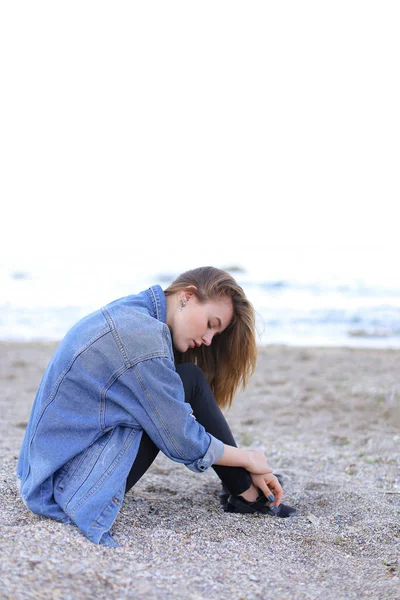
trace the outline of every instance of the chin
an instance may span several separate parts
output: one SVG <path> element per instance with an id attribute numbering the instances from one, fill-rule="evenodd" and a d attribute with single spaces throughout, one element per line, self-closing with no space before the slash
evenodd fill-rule
<path id="1" fill-rule="evenodd" d="M 186 342 L 186 344 L 182 342 L 181 344 L 179 341 L 173 343 L 174 347 L 178 352 L 185 353 L 190 347 Z"/>

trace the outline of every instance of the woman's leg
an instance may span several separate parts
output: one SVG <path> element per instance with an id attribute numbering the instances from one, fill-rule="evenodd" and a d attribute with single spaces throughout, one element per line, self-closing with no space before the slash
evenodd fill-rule
<path id="1" fill-rule="evenodd" d="M 144 430 L 137 455 L 129 473 L 126 484 L 125 493 L 126 493 L 132 488 L 148 469 L 155 459 L 159 451 L 159 449 Z"/>
<path id="2" fill-rule="evenodd" d="M 211 389 L 201 369 L 192 363 L 185 363 L 175 367 L 181 378 L 185 393 L 185 401 L 189 403 L 198 422 L 210 433 L 227 445 L 236 446 L 235 441 L 228 425 L 215 399 Z M 131 489 L 149 468 L 157 456 L 159 449 L 144 430 L 137 456 L 128 476 L 125 493 Z M 213 468 L 229 492 L 234 495 L 239 495 L 249 489 L 252 483 L 251 476 L 245 469 L 238 467 L 213 466 Z"/>
<path id="3" fill-rule="evenodd" d="M 228 424 L 219 407 L 204 374 L 201 369 L 192 363 L 185 363 L 177 365 L 176 369 L 182 380 L 185 392 L 185 400 L 191 405 L 194 415 L 199 423 L 205 428 L 205 430 L 227 445 L 237 446 Z M 234 495 L 239 495 L 249 489 L 252 484 L 251 476 L 244 468 L 220 466 L 215 465 L 213 468 L 227 489 Z"/>

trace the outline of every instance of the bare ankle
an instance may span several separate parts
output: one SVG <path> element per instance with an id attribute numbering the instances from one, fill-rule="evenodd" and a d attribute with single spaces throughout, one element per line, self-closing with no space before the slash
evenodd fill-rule
<path id="1" fill-rule="evenodd" d="M 253 502 L 257 500 L 259 493 L 258 489 L 252 484 L 251 484 L 250 488 L 241 494 L 239 495 L 249 502 Z"/>

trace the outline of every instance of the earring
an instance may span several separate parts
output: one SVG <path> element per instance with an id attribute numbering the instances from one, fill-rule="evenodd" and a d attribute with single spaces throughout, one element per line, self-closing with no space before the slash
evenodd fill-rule
<path id="1" fill-rule="evenodd" d="M 180 306 L 178 307 L 178 311 L 181 312 L 183 308 L 186 305 L 186 301 L 182 298 L 180 301 Z"/>

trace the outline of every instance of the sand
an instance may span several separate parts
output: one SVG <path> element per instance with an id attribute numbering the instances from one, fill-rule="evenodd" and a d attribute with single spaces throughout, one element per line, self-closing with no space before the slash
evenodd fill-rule
<path id="1" fill-rule="evenodd" d="M 264 448 L 272 467 L 284 476 L 285 502 L 297 506 L 299 515 L 289 520 L 260 516 L 223 514 L 218 505 L 219 480 L 211 469 L 203 474 L 196 474 L 160 455 L 146 475 L 127 496 L 111 532 L 120 544 L 118 549 L 93 545 L 76 528 L 32 515 L 18 496 L 15 481 L 16 462 L 36 388 L 55 345 L 50 343 L 0 343 L 1 539 L 1 599 L 39 598 L 84 599 L 120 598 L 173 599 L 316 599 L 400 598 L 399 560 L 400 538 L 400 450 L 400 350 L 270 347 L 261 348 L 256 373 L 246 390 L 237 395 L 232 409 L 225 414 L 240 446 Z"/>

